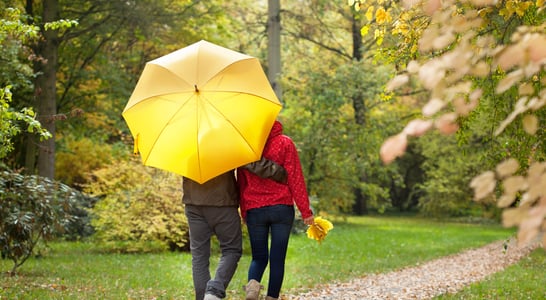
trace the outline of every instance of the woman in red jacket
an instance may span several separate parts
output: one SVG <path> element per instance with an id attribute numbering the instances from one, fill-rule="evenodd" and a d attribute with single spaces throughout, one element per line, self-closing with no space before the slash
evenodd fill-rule
<path id="1" fill-rule="evenodd" d="M 284 167 L 287 173 L 287 182 L 278 182 L 271 179 L 262 178 L 243 168 L 238 169 L 238 182 L 240 190 L 240 207 L 242 216 L 246 223 L 249 234 L 252 253 L 252 259 L 248 273 L 248 283 L 245 287 L 247 300 L 258 299 L 259 291 L 262 287 L 260 283 L 267 264 L 270 263 L 270 270 L 269 281 L 266 299 L 278 299 L 284 276 L 285 261 L 290 234 L 295 216 L 294 202 L 301 213 L 304 223 L 310 226 L 313 222 L 313 214 L 311 210 L 304 178 L 297 150 L 292 140 L 282 132 L 281 122 L 275 121 L 263 151 L 263 157 Z M 269 233 L 271 237 L 271 248 L 268 247 Z"/>

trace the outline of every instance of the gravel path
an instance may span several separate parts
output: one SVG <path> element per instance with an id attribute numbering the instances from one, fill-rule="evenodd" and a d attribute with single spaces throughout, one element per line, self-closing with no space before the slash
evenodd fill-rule
<path id="1" fill-rule="evenodd" d="M 489 275 L 502 270 L 506 267 L 515 263 L 527 255 L 534 249 L 539 246 L 538 243 L 524 247 L 518 248 L 513 241 L 509 242 L 506 252 L 504 248 L 505 242 L 498 241 L 476 249 L 469 250 L 453 255 L 444 257 L 415 266 L 406 268 L 383 274 L 371 274 L 348 282 L 328 284 L 317 286 L 313 291 L 296 295 L 283 295 L 281 300 L 314 299 L 328 300 L 379 299 L 429 299 L 444 293 L 453 293 L 474 282 L 482 280 Z"/>

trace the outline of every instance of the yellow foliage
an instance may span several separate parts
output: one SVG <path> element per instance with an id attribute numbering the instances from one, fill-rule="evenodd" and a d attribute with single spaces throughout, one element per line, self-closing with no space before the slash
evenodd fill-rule
<path id="1" fill-rule="evenodd" d="M 320 217 L 315 217 L 314 220 L 314 224 L 309 226 L 307 230 L 307 234 L 308 238 L 316 240 L 320 243 L 324 240 L 330 230 L 333 229 L 333 224 L 329 221 Z"/>
<path id="2" fill-rule="evenodd" d="M 383 7 L 379 7 L 376 11 L 375 14 L 376 22 L 381 25 L 382 24 L 386 22 L 386 12 L 384 8 Z"/>
<path id="3" fill-rule="evenodd" d="M 521 17 L 525 14 L 525 11 L 534 4 L 530 1 L 526 1 L 512 0 L 513 1 L 508 1 L 504 3 L 505 7 L 500 10 L 499 15 L 503 16 L 505 20 L 509 19 L 514 13 Z M 538 2 L 537 0 L 537 4 L 538 6 Z"/>
<path id="4" fill-rule="evenodd" d="M 88 138 L 74 139 L 65 136 L 62 140 L 63 146 L 58 149 L 56 156 L 55 177 L 68 185 L 80 185 L 86 182 L 87 175 L 94 170 L 101 168 L 112 160 L 112 147 L 107 144 L 100 144 Z"/>
<path id="5" fill-rule="evenodd" d="M 144 166 L 136 161 L 122 162 L 93 172 L 94 181 L 85 188 L 86 192 L 100 199 L 92 210 L 93 218 L 91 222 L 96 231 L 95 237 L 102 242 L 124 241 L 129 242 L 125 247 L 133 247 L 141 241 L 162 243 L 166 247 L 186 247 L 188 227 L 182 202 L 181 177 L 176 175 Z"/>
<path id="6" fill-rule="evenodd" d="M 373 6 L 369 6 L 371 7 L 368 7 L 367 12 L 366 10 L 365 16 L 368 21 L 372 21 L 373 19 L 373 13 L 375 8 Z"/>

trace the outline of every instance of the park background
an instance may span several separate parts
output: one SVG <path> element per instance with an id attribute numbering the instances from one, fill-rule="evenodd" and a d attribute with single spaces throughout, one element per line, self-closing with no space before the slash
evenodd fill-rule
<path id="1" fill-rule="evenodd" d="M 187 226 L 180 201 L 180 177 L 143 166 L 132 153 L 133 141 L 120 114 L 146 62 L 202 39 L 260 58 L 268 75 L 274 61 L 269 54 L 279 51 L 280 75 L 271 78 L 284 106 L 280 118 L 298 147 L 314 212 L 342 223 L 352 216 L 411 214 L 436 220 L 520 226 L 519 237 L 529 240 L 543 235 L 545 202 L 544 75 L 544 1 L 426 1 L 424 8 L 408 5 L 409 1 L 281 1 L 276 17 L 267 17 L 273 1 L 51 1 L 5 1 L 0 3 L 2 115 L 2 198 L 1 215 L 2 253 L 14 262 L 12 272 L 35 254 L 47 256 L 44 240 L 86 241 L 108 253 L 142 253 L 187 250 Z M 406 125 L 418 118 L 435 121 L 427 129 L 409 130 Z M 381 146 L 392 137 L 398 137 L 393 148 L 403 149 L 389 158 Z M 267 33 L 275 24 L 280 26 L 279 44 L 274 48 Z M 538 213 L 531 225 L 524 223 L 527 212 L 534 208 Z M 488 170 L 484 179 L 471 186 L 474 177 Z"/>

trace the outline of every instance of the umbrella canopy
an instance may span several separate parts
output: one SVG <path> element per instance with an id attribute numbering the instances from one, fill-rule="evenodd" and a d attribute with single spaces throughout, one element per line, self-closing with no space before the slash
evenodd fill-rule
<path id="1" fill-rule="evenodd" d="M 182 175 L 200 183 L 243 165 L 260 159 L 263 148 L 274 121 L 282 107 L 271 86 L 262 68 L 258 59 L 205 41 L 201 41 L 148 62 L 122 114 L 133 136 L 135 143 L 135 152 L 139 152 L 144 165 L 156 167 Z"/>

